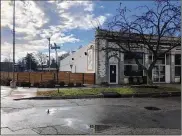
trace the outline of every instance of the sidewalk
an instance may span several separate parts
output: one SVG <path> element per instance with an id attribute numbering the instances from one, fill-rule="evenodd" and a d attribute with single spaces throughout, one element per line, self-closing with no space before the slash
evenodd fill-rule
<path id="1" fill-rule="evenodd" d="M 13 89 L 9 87 L 5 86 L 1 86 L 2 89 L 0 89 L 4 91 L 1 92 L 1 97 L 9 97 L 13 99 L 26 98 L 31 97 L 35 97 L 37 92 L 37 88 L 28 88 L 18 87 Z"/>

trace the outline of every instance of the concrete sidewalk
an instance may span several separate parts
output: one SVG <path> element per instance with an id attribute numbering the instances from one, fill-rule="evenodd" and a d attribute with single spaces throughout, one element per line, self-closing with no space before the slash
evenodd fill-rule
<path id="1" fill-rule="evenodd" d="M 21 87 L 13 88 L 13 89 L 7 86 L 1 86 L 1 97 L 5 98 L 6 97 L 12 98 L 13 99 L 22 98 L 35 97 L 37 92 L 37 88 L 25 88 Z"/>

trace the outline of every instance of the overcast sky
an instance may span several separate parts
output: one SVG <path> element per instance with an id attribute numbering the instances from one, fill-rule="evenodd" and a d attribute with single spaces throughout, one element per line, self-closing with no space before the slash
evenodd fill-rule
<path id="1" fill-rule="evenodd" d="M 136 7 L 144 5 L 152 6 L 153 1 L 116 1 L 67 1 L 62 2 L 57 0 L 58 1 L 36 1 L 38 2 L 30 1 L 25 1 L 27 2 L 16 1 L 16 61 L 20 58 L 26 56 L 27 52 L 31 52 L 35 53 L 38 51 L 48 53 L 48 42 L 47 37 L 51 35 L 51 43 L 56 43 L 61 46 L 61 50 L 59 50 L 59 54 L 61 54 L 72 50 L 76 50 L 81 45 L 83 46 L 88 44 L 94 40 L 94 35 L 95 29 L 98 25 L 102 28 L 107 28 L 106 25 L 109 20 L 116 14 L 116 10 L 119 6 L 119 3 L 121 2 L 135 13 L 139 13 L 140 11 L 135 10 Z M 10 1 L 1 1 L 1 30 L 2 34 L 1 43 L 1 62 L 6 58 L 12 58 L 12 35 L 13 9 Z M 51 51 L 51 55 L 54 56 L 54 51 L 55 50 Z"/>

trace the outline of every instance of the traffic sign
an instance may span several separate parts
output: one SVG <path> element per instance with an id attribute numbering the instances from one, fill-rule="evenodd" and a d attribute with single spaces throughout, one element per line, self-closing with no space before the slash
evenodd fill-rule
<path id="1" fill-rule="evenodd" d="M 60 47 L 58 46 L 56 47 L 51 47 L 51 49 L 60 49 Z"/>

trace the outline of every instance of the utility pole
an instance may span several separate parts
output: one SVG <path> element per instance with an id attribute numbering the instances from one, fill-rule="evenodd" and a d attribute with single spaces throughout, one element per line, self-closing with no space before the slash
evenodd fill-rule
<path id="1" fill-rule="evenodd" d="M 49 42 L 49 46 L 48 44 L 49 48 L 49 72 L 50 70 L 50 45 L 51 47 L 50 43 L 50 39 L 52 38 L 48 37 L 50 38 L 47 38 Z"/>
<path id="2" fill-rule="evenodd" d="M 56 43 L 53 44 L 55 45 L 51 47 L 51 49 L 55 49 L 56 62 L 56 66 L 57 80 L 57 85 L 60 86 L 58 85 L 59 83 L 58 74 L 59 70 L 58 65 L 58 60 L 57 49 L 60 49 L 60 47 L 56 45 Z M 59 92 L 59 87 L 56 89 L 58 89 L 58 94 Z"/>
<path id="3" fill-rule="evenodd" d="M 16 87 L 15 76 L 15 0 L 13 2 L 13 78 L 11 82 L 10 83 L 12 88 L 15 88 Z"/>
<path id="4" fill-rule="evenodd" d="M 56 43 L 53 44 L 55 45 L 51 47 L 51 49 L 55 49 L 56 64 L 57 74 L 57 84 L 58 82 L 58 70 L 59 72 L 58 65 L 58 60 L 57 49 L 60 49 L 60 47 L 56 45 Z"/>

